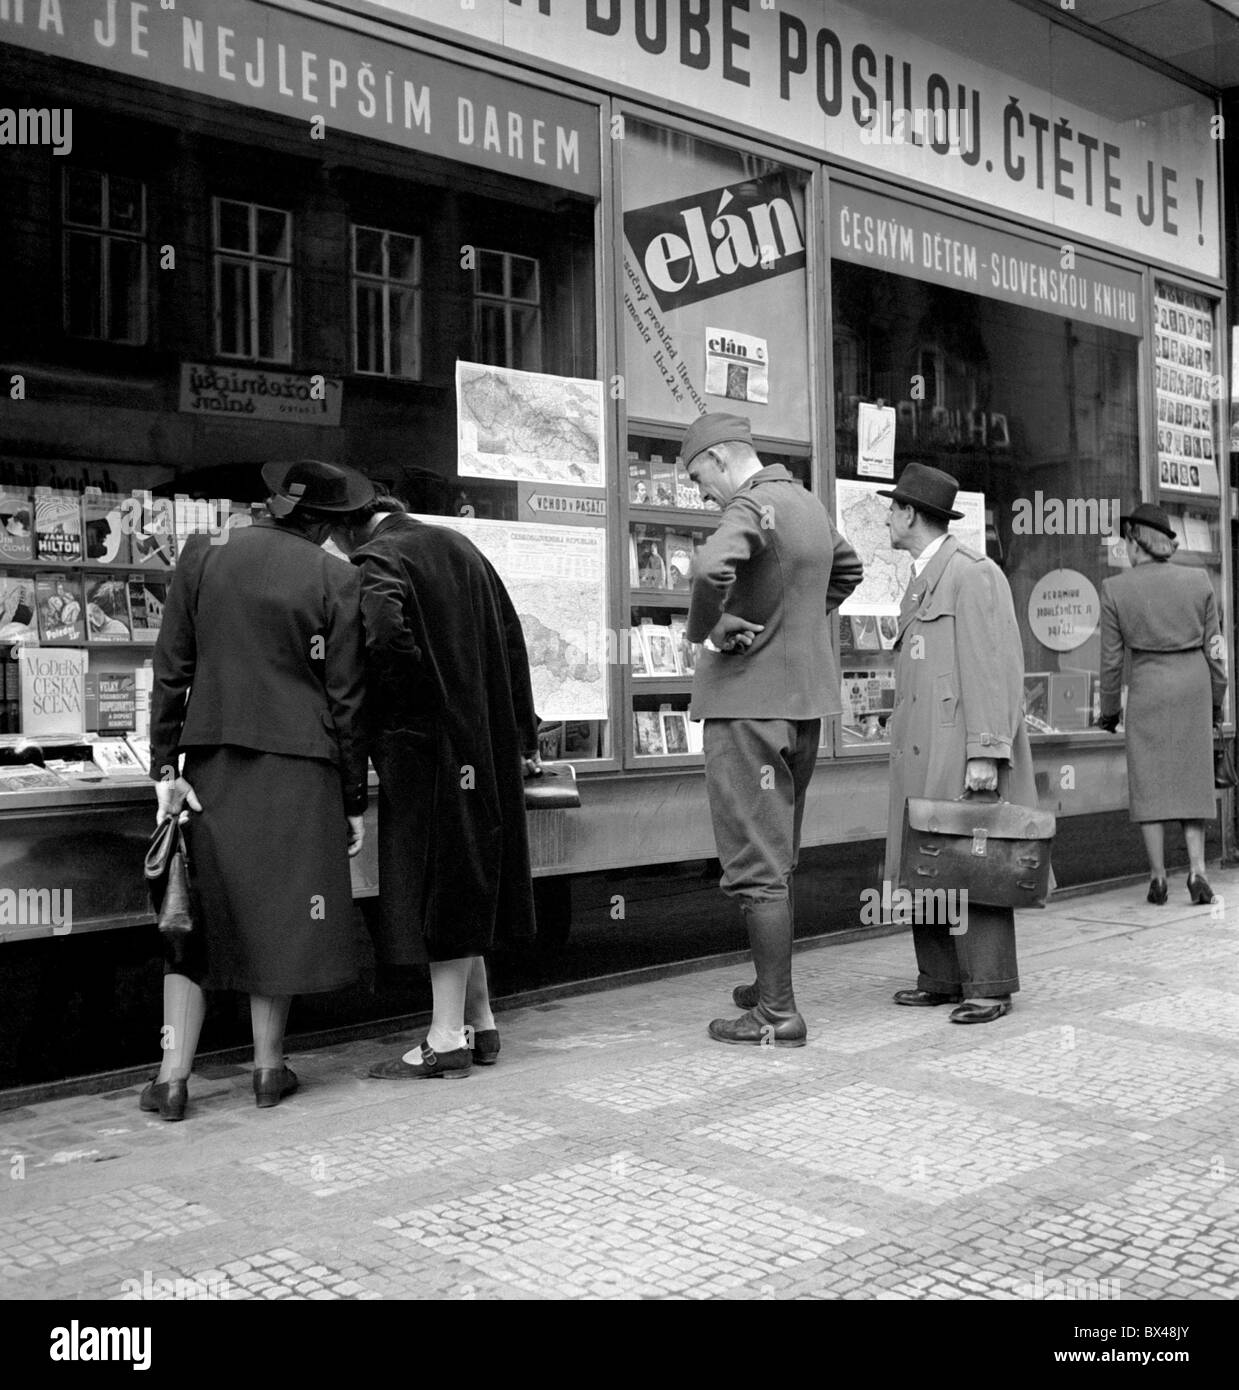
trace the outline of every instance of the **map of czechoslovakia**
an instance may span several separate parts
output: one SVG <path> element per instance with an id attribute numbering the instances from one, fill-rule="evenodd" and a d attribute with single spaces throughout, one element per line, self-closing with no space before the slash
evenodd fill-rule
<path id="1" fill-rule="evenodd" d="M 601 720 L 607 718 L 607 689 L 599 636 L 605 632 L 605 577 L 604 532 L 602 528 L 422 515 L 418 520 L 456 530 L 477 545 L 499 573 L 520 619 L 530 663 L 531 684 L 536 711 L 543 720 Z"/>
<path id="2" fill-rule="evenodd" d="M 864 564 L 863 581 L 842 604 L 839 611 L 843 614 L 859 613 L 897 614 L 911 573 L 911 557 L 904 551 L 892 551 L 886 523 L 890 501 L 877 495 L 880 485 L 839 479 L 836 484 L 837 526 Z"/>
<path id="3" fill-rule="evenodd" d="M 458 470 L 461 475 L 577 486 L 603 486 L 601 382 L 545 375 L 458 361 L 456 374 L 458 419 Z"/>

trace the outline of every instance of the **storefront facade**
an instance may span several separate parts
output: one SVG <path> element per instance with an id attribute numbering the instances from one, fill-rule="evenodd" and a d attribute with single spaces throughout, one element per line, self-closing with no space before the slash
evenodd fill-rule
<path id="1" fill-rule="evenodd" d="M 1099 880 L 1123 871 L 1127 818 L 1122 741 L 1095 729 L 1100 583 L 1122 563 L 1116 516 L 1141 497 L 1167 506 L 1181 535 L 1180 559 L 1210 571 L 1232 647 L 1231 502 L 1222 422 L 1229 382 L 1217 102 L 1012 1 L 955 5 L 947 22 L 904 0 L 853 8 L 808 0 L 572 0 L 178 1 L 175 8 L 92 0 L 73 6 L 6 0 L 0 36 L 17 107 L 74 109 L 72 149 L 6 148 L 4 242 L 17 293 L 4 344 L 0 429 L 0 485 L 259 501 L 261 462 L 304 454 L 354 463 L 401 490 L 417 512 L 454 520 L 496 560 L 526 621 L 548 751 L 578 762 L 584 808 L 533 816 L 536 873 L 545 878 L 713 856 L 689 693 L 693 653 L 682 637 L 687 559 L 715 521 L 675 469 L 682 428 L 702 409 L 749 414 L 762 457 L 786 463 L 828 506 L 867 562 L 866 583 L 835 622 L 845 715 L 828 723 L 806 814 L 805 844 L 868 846 L 880 876 L 893 679 L 891 622 L 908 575 L 887 547 L 879 489 L 917 458 L 960 478 L 964 534 L 1007 572 L 1024 636 L 1027 697 L 1042 804 L 1060 815 L 1061 881 Z M 3 879 L 15 889 L 73 880 L 76 931 L 142 921 L 140 889 L 108 871 L 146 836 L 150 785 L 109 783 L 7 793 L 0 807 Z M 139 672 L 150 645 L 83 641 L 91 672 Z M 55 935 L 49 924 L 13 923 L 0 937 Z M 356 869 L 359 895 L 377 890 L 372 860 Z"/>

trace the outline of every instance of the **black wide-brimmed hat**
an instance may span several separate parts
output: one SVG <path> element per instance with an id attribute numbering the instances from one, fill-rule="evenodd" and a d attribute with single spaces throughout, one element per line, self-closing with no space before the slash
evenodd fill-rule
<path id="1" fill-rule="evenodd" d="M 1144 525 L 1174 540 L 1175 534 L 1167 513 L 1161 508 L 1148 502 L 1140 502 L 1130 513 L 1121 515 L 1119 521 L 1120 535 L 1128 524 Z"/>
<path id="2" fill-rule="evenodd" d="M 959 486 L 957 480 L 943 471 L 918 462 L 910 462 L 905 467 L 893 490 L 878 490 L 878 496 L 888 497 L 901 504 L 914 506 L 922 511 L 940 519 L 961 519 L 965 514 L 952 508 Z"/>
<path id="3" fill-rule="evenodd" d="M 267 463 L 261 470 L 263 479 L 273 493 L 267 504 L 275 517 L 286 517 L 298 506 L 322 512 L 344 513 L 355 510 L 373 500 L 376 494 L 375 485 L 360 472 L 347 466 L 310 459 Z"/>

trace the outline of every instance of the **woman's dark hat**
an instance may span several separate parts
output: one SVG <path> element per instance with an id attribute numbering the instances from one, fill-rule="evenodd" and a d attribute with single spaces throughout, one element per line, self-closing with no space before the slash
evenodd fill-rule
<path id="1" fill-rule="evenodd" d="M 1131 512 L 1120 516 L 1119 524 L 1121 535 L 1128 524 L 1144 525 L 1174 540 L 1175 534 L 1167 513 L 1161 508 L 1148 502 L 1142 502 L 1133 508 Z"/>
<path id="2" fill-rule="evenodd" d="M 890 498 L 903 505 L 911 505 L 938 519 L 961 519 L 965 514 L 951 508 L 959 488 L 957 480 L 943 471 L 918 462 L 910 462 L 905 467 L 893 490 L 879 490 L 877 495 Z"/>
<path id="3" fill-rule="evenodd" d="M 286 461 L 267 463 L 261 470 L 263 479 L 272 492 L 268 505 L 273 515 L 278 518 L 287 517 L 298 505 L 317 511 L 339 513 L 352 511 L 371 502 L 377 493 L 374 484 L 360 472 L 349 467 L 310 459 Z"/>

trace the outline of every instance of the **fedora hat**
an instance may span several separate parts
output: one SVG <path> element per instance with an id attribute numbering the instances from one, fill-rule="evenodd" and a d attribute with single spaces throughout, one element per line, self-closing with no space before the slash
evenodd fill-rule
<path id="1" fill-rule="evenodd" d="M 919 462 L 910 462 L 905 467 L 893 490 L 878 490 L 877 495 L 890 498 L 903 505 L 911 505 L 939 519 L 961 519 L 965 514 L 951 508 L 959 488 L 957 480 L 945 472 Z"/>
<path id="2" fill-rule="evenodd" d="M 1147 502 L 1141 502 L 1127 514 L 1120 515 L 1119 522 L 1120 536 L 1128 524 L 1143 525 L 1159 532 L 1172 539 L 1176 537 L 1167 514 L 1162 508 Z"/>
<path id="3" fill-rule="evenodd" d="M 347 466 L 310 459 L 272 462 L 263 466 L 261 474 L 272 495 L 268 505 L 274 517 L 286 517 L 298 506 L 321 512 L 343 513 L 355 510 L 373 500 L 376 494 L 375 485 L 360 472 Z"/>
<path id="4" fill-rule="evenodd" d="M 747 418 L 726 412 L 710 412 L 699 417 L 686 429 L 681 449 L 681 457 L 686 468 L 698 454 L 715 445 L 727 442 L 742 442 L 752 445 L 752 434 L 750 422 Z"/>

